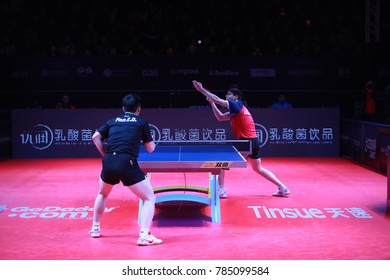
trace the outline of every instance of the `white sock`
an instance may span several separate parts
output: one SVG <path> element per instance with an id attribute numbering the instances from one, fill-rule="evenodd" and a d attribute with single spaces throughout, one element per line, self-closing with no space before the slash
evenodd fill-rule
<path id="1" fill-rule="evenodd" d="M 145 236 L 148 235 L 150 230 L 147 228 L 141 228 L 140 233 L 141 236 Z"/>
<path id="2" fill-rule="evenodd" d="M 225 189 L 224 185 L 220 185 L 219 188 L 220 190 L 224 190 Z"/>
<path id="3" fill-rule="evenodd" d="M 286 190 L 287 188 L 284 184 L 280 184 L 282 185 L 279 185 L 279 189 Z"/>
<path id="4" fill-rule="evenodd" d="M 100 222 L 93 222 L 92 227 L 94 229 L 100 229 Z"/>

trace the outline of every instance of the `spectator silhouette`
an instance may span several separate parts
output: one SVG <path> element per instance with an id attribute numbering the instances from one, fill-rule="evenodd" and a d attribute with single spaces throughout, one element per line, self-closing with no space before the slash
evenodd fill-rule
<path id="1" fill-rule="evenodd" d="M 62 99 L 57 103 L 56 108 L 57 109 L 74 109 L 76 108 L 75 105 L 70 102 L 70 98 L 69 95 L 64 95 L 60 98 Z"/>
<path id="2" fill-rule="evenodd" d="M 272 104 L 271 107 L 271 108 L 284 109 L 292 108 L 292 104 L 289 102 L 287 100 L 286 96 L 284 94 L 280 94 L 278 97 L 278 101 Z"/>

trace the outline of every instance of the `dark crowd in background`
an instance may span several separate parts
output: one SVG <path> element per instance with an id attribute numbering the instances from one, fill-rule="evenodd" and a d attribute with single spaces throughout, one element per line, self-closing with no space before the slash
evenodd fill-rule
<path id="1" fill-rule="evenodd" d="M 194 55 L 205 57 L 209 55 L 248 56 L 351 56 L 370 58 L 373 51 L 388 56 L 389 42 L 389 24 L 383 19 L 387 16 L 384 12 L 389 4 L 381 0 L 380 42 L 372 44 L 365 41 L 366 1 L 277 0 L 267 1 L 227 1 L 223 0 L 203 1 L 180 0 L 176 1 L 120 0 L 83 1 L 23 0 L 7 0 L 0 3 L 0 57 L 77 57 L 88 56 L 92 57 L 111 56 Z M 390 123 L 388 99 L 389 91 L 385 84 L 378 84 L 368 76 L 366 81 L 358 81 L 363 84 L 362 91 L 350 102 L 354 118 L 385 123 Z"/>
<path id="2" fill-rule="evenodd" d="M 107 0 L 97 1 L 58 1 L 42 0 L 32 1 L 15 0 L 2 2 L 0 14 L 1 28 L 0 56 L 105 56 L 128 55 L 164 55 L 203 54 L 216 55 L 220 54 L 235 55 L 342 55 L 351 56 L 361 54 L 365 51 L 365 1 L 324 1 L 316 0 L 296 1 L 288 0 L 258 1 L 193 1 L 189 0 L 171 1 L 124 0 L 118 1 Z"/>

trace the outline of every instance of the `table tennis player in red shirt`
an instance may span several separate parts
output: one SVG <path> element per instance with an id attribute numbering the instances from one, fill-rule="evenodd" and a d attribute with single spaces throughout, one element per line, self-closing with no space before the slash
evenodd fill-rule
<path id="1" fill-rule="evenodd" d="M 252 152 L 247 158 L 250 163 L 253 170 L 258 174 L 267 179 L 278 187 L 277 191 L 273 193 L 273 196 L 284 197 L 290 195 L 290 190 L 276 177 L 274 173 L 264 168 L 261 163 L 260 152 L 260 147 L 259 140 L 256 133 L 254 121 L 251 114 L 241 101 L 242 97 L 242 92 L 236 88 L 230 88 L 227 93 L 224 100 L 203 87 L 203 84 L 193 79 L 192 83 L 196 90 L 200 92 L 206 97 L 210 104 L 213 112 L 218 121 L 230 121 L 232 127 L 236 138 L 250 140 L 252 143 Z M 225 175 L 225 171 L 222 169 L 218 178 L 219 188 L 219 195 L 222 199 L 227 197 L 224 181 Z M 223 113 L 217 106 L 217 104 L 228 109 L 228 111 Z"/>

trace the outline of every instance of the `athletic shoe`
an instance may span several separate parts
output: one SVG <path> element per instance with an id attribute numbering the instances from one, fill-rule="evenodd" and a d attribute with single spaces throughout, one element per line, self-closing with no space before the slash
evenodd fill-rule
<path id="1" fill-rule="evenodd" d="M 287 188 L 279 188 L 279 190 L 277 192 L 273 193 L 273 196 L 282 197 L 288 196 L 291 193 L 289 189 Z"/>
<path id="2" fill-rule="evenodd" d="M 163 242 L 162 240 L 157 238 L 153 235 L 151 234 L 147 234 L 149 235 L 143 236 L 140 235 L 137 242 L 137 245 L 142 246 L 158 245 L 162 243 Z"/>
<path id="3" fill-rule="evenodd" d="M 93 238 L 99 238 L 100 236 L 100 229 L 91 229 L 91 231 L 89 231 L 90 236 Z"/>
<path id="4" fill-rule="evenodd" d="M 223 189 L 219 189 L 218 192 L 220 198 L 227 198 L 227 194 L 225 190 Z"/>

